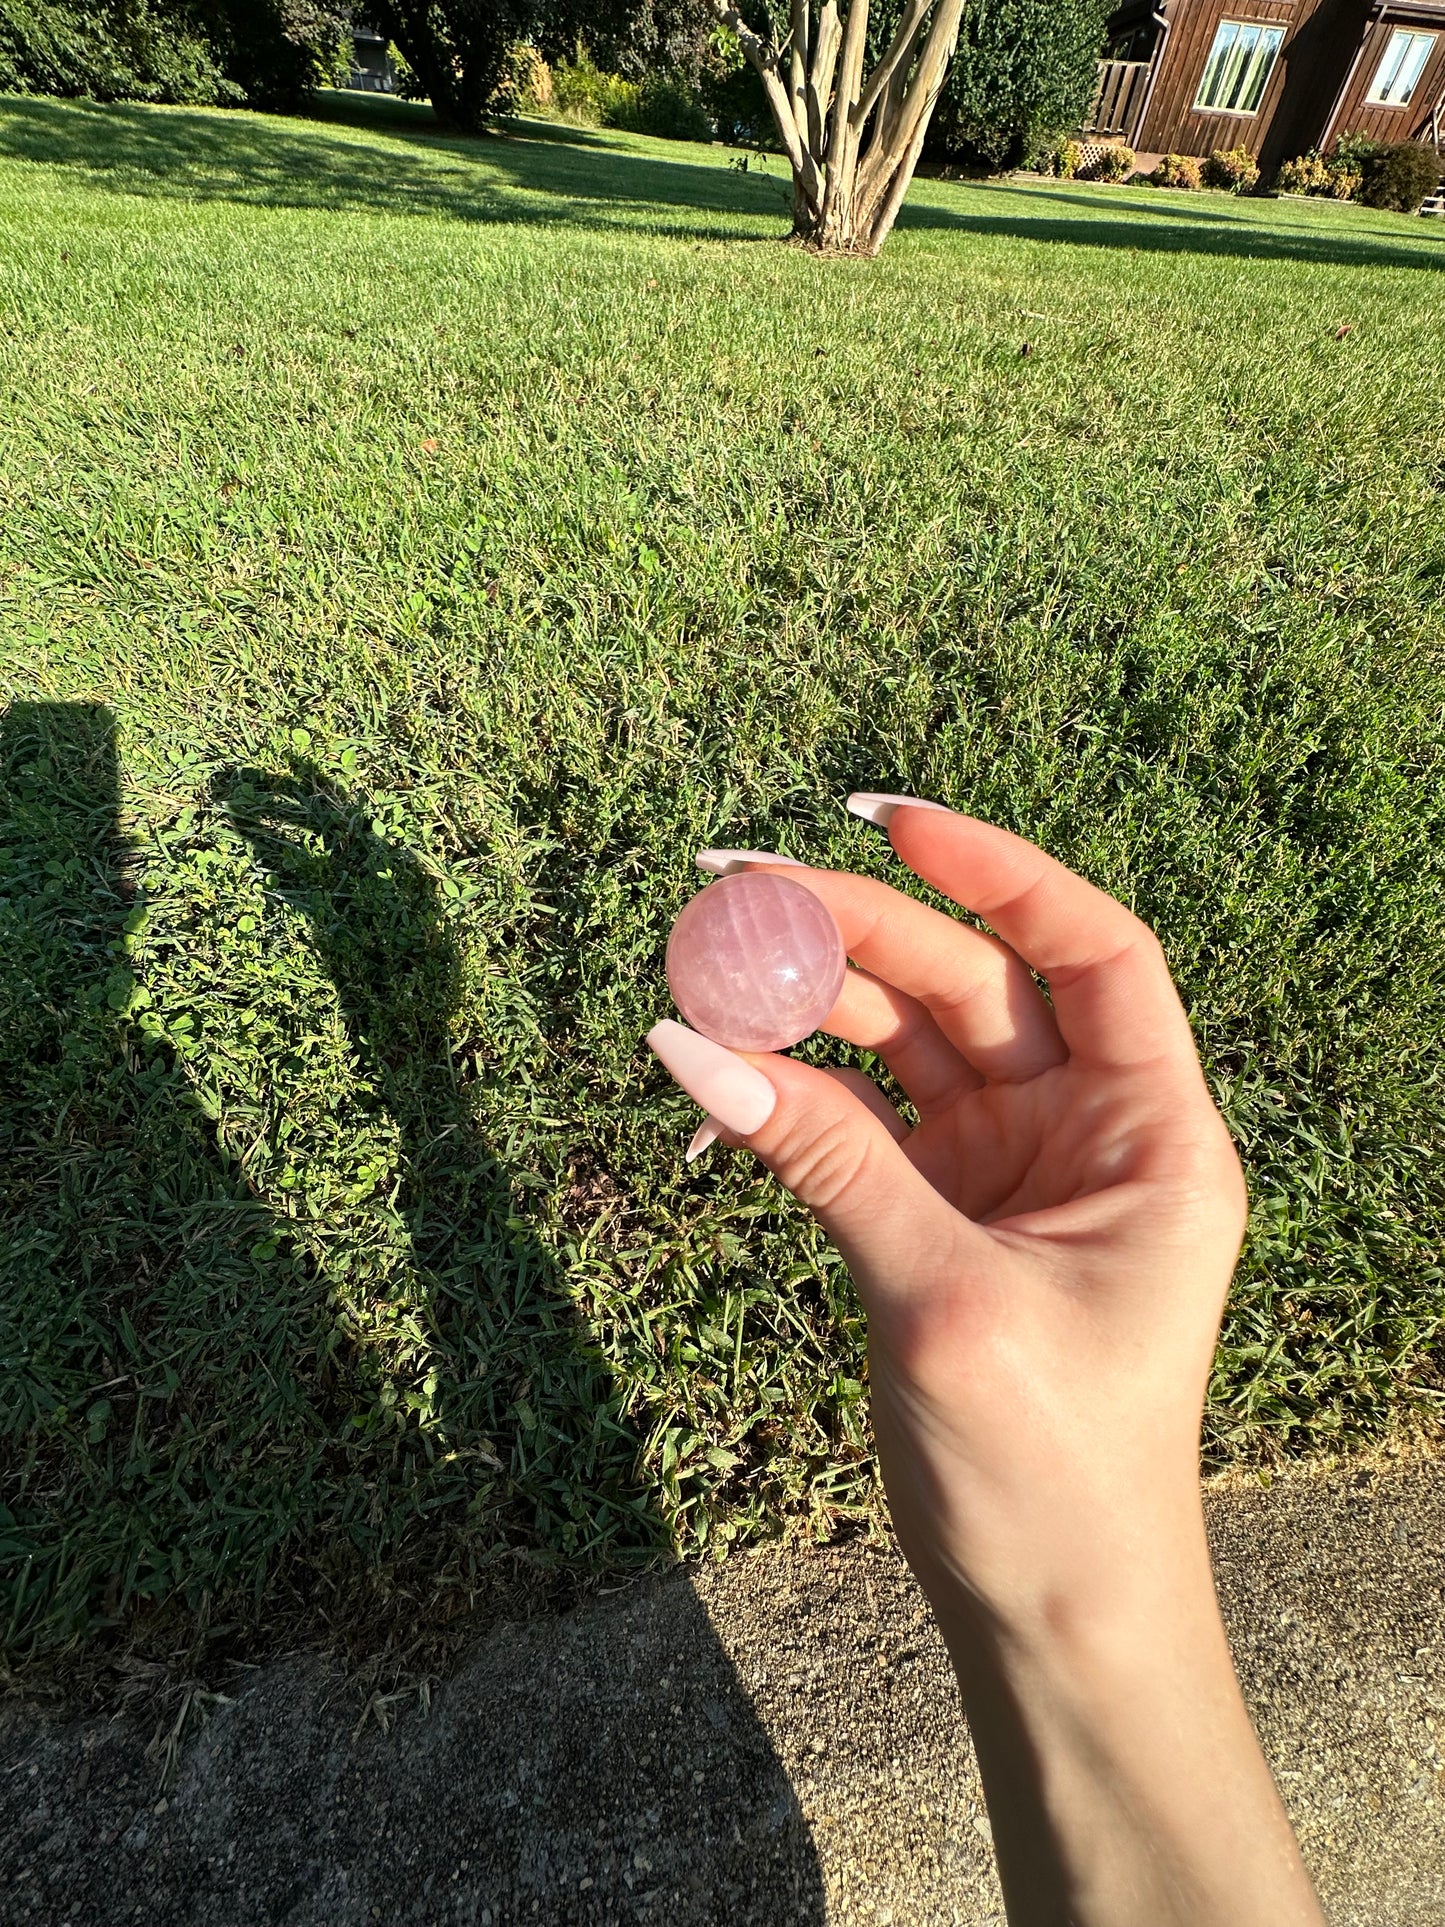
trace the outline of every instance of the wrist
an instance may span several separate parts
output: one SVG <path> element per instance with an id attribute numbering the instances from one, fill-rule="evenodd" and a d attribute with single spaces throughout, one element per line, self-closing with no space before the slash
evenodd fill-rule
<path id="1" fill-rule="evenodd" d="M 1037 1478 L 1026 1503 L 1017 1491 L 970 1491 L 929 1530 L 925 1522 L 898 1516 L 904 1548 L 929 1597 L 951 1652 L 975 1651 L 991 1659 L 1042 1662 L 1054 1655 L 1066 1663 L 1107 1665 L 1111 1646 L 1130 1650 L 1153 1629 L 1190 1625 L 1198 1635 L 1212 1627 L 1222 1641 L 1196 1464 L 1193 1456 L 1153 1468 L 1147 1482 L 1133 1472 L 1071 1481 Z"/>
<path id="2" fill-rule="evenodd" d="M 1239 1690 L 1215 1591 L 1201 1518 L 1197 1535 L 1179 1529 L 1141 1554 L 1126 1545 L 1085 1571 L 1055 1570 L 1046 1584 L 981 1612 L 977 1601 L 956 1597 L 939 1610 L 983 1774 L 1011 1919 L 1032 1923 L 1067 1918 L 1089 1927 L 1318 1927 L 1320 1915 Z"/>

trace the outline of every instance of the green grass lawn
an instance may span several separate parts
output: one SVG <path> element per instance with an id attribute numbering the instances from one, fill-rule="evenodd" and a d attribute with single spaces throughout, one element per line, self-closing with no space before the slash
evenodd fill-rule
<path id="1" fill-rule="evenodd" d="M 14 99 L 0 103 L 0 685 L 11 704 L 0 728 L 1 1620 L 18 1660 L 77 1641 L 252 1654 L 325 1631 L 364 1642 L 420 1636 L 462 1611 L 676 1551 L 710 1553 L 794 1526 L 830 1533 L 873 1513 L 862 1326 L 847 1277 L 820 1237 L 745 1157 L 681 1163 L 694 1113 L 638 1044 L 667 1003 L 661 953 L 701 844 L 752 845 L 894 876 L 885 843 L 841 808 L 852 786 L 944 797 L 1042 842 L 1158 925 L 1251 1178 L 1254 1223 L 1219 1351 L 1208 1429 L 1211 1462 L 1271 1460 L 1433 1418 L 1445 1396 L 1441 1051 L 1445 882 L 1445 420 L 1439 382 L 1445 231 L 1350 207 L 1045 183 L 919 184 L 881 261 L 824 263 L 780 245 L 786 182 L 710 150 L 522 124 L 486 144 L 441 139 L 423 110 L 337 98 L 317 120 Z"/>

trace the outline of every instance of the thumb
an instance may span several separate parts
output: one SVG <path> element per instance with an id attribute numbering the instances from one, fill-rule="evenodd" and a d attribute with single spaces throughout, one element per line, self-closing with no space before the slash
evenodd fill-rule
<path id="1" fill-rule="evenodd" d="M 670 1019 L 655 1025 L 645 1040 L 663 1064 L 729 1137 L 747 1145 L 794 1195 L 814 1213 L 855 1272 L 875 1277 L 907 1265 L 907 1253 L 926 1247 L 940 1234 L 952 1240 L 958 1234 L 959 1216 L 916 1169 L 880 1114 L 838 1079 L 824 1071 L 783 1056 L 739 1054 Z"/>

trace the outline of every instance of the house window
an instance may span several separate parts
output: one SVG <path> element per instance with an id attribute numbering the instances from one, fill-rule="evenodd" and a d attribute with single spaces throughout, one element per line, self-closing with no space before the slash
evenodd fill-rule
<path id="1" fill-rule="evenodd" d="M 1285 35 L 1282 27 L 1225 21 L 1218 25 L 1195 102 L 1196 109 L 1246 115 L 1257 111 Z"/>
<path id="2" fill-rule="evenodd" d="M 1384 55 L 1366 97 L 1369 104 L 1404 105 L 1408 103 L 1435 44 L 1436 35 L 1397 29 L 1392 33 Z"/>

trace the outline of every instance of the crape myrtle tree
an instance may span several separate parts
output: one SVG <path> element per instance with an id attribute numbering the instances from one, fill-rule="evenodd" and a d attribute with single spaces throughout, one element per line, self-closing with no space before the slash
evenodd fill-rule
<path id="1" fill-rule="evenodd" d="M 761 80 L 793 180 L 793 233 L 803 243 L 824 253 L 876 254 L 891 230 L 911 180 L 956 47 L 965 0 L 903 0 L 886 39 L 870 35 L 870 0 L 790 0 L 787 15 L 763 16 L 758 27 L 749 23 L 734 0 L 712 0 L 715 14 L 733 33 Z M 768 0 L 740 0 L 756 9 Z"/>

